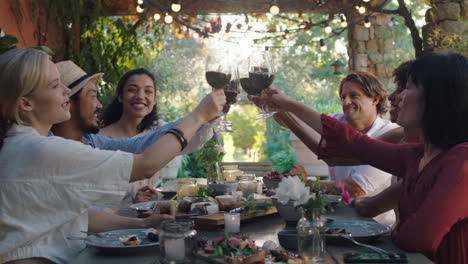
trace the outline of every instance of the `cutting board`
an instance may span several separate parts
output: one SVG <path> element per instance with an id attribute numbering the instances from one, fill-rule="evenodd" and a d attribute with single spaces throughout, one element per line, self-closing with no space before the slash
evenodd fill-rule
<path id="1" fill-rule="evenodd" d="M 224 212 L 219 213 L 206 216 L 201 216 L 194 218 L 195 225 L 197 229 L 212 230 L 222 229 L 224 225 Z M 241 221 L 263 216 L 269 215 L 277 213 L 277 210 L 275 206 L 273 206 L 265 209 L 251 210 L 247 213 L 241 213 Z"/>

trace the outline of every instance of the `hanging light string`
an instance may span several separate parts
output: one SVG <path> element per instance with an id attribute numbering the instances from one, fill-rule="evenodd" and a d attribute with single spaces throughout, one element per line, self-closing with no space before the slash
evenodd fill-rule
<path id="1" fill-rule="evenodd" d="M 236 30 L 229 30 L 233 33 L 242 33 L 253 32 L 258 33 L 277 34 L 274 36 L 269 36 L 254 40 L 254 43 L 265 40 L 275 39 L 281 36 L 283 40 L 281 41 L 283 44 L 287 42 L 286 33 L 290 34 L 290 32 L 297 32 L 317 26 L 323 26 L 331 23 L 333 19 L 324 20 L 317 23 L 313 23 L 309 20 L 308 22 L 298 20 L 279 14 L 274 16 L 276 17 L 300 24 L 300 26 L 296 28 L 289 28 L 285 30 L 278 30 L 274 31 L 268 30 L 250 30 L 246 31 Z M 376 7 L 368 8 L 366 16 L 352 23 L 348 23 L 344 18 L 343 14 L 340 15 L 341 20 L 340 24 L 341 28 L 337 30 L 332 30 L 327 36 L 320 39 L 320 44 L 323 44 L 325 39 L 329 39 L 342 34 L 347 29 L 355 25 L 363 22 L 370 23 L 369 19 L 370 15 L 377 12 L 390 1 L 388 0 Z M 180 19 L 177 17 L 172 17 L 174 22 L 186 27 L 197 33 L 204 38 L 213 37 L 215 35 L 206 30 L 205 26 L 192 25 L 183 21 L 187 19 Z M 163 7 L 151 0 L 138 0 L 138 7 L 148 7 L 158 12 L 154 15 L 161 13 L 162 14 L 166 13 L 170 14 L 171 9 Z M 265 4 L 265 1 L 236 1 L 214 0 L 209 0 L 216 2 L 243 3 L 252 3 Z M 310 43 L 282 46 L 268 46 L 271 48 L 280 48 L 296 46 L 302 46 Z M 357 6 L 362 4 L 362 0 L 354 1 L 353 5 Z M 242 14 L 265 12 L 265 10 L 258 11 L 244 12 Z M 226 39 L 219 39 L 226 42 L 238 44 L 239 43 Z M 296 0 L 284 0 L 282 2 L 292 2 Z M 281 11 L 287 11 L 292 8 L 287 9 L 281 9 Z M 334 10 L 337 12 L 329 12 L 338 14 L 339 10 Z M 203 22 L 211 22 L 199 18 Z M 181 3 L 181 1 L 173 1 L 173 2 Z M 346 27 L 343 27 L 343 23 L 346 23 Z M 270 3 L 276 2 L 277 1 L 272 1 Z M 140 4 L 141 1 L 145 3 Z M 259 46 L 255 44 L 252 46 Z M 266 45 L 260 45 L 263 47 Z M 317 1 L 317 6 L 319 6 Z"/>

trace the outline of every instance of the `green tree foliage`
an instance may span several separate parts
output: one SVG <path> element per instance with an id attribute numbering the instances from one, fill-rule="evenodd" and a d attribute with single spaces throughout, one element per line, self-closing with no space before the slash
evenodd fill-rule
<path id="1" fill-rule="evenodd" d="M 250 149 L 252 149 L 255 143 L 255 139 L 257 132 L 265 129 L 264 122 L 260 121 L 256 121 L 257 115 L 259 112 L 257 107 L 251 104 L 247 105 L 243 105 L 239 107 L 234 111 L 231 111 L 228 115 L 228 120 L 234 124 L 235 126 L 236 133 L 232 133 L 233 142 L 235 147 L 242 149 L 245 153 Z"/>
<path id="2" fill-rule="evenodd" d="M 123 17 L 99 17 L 97 20 L 87 26 L 83 32 L 81 40 L 81 50 L 77 62 L 88 73 L 105 72 L 104 78 L 105 82 L 100 91 L 101 99 L 104 104 L 108 103 L 113 94 L 113 90 L 124 73 L 129 70 L 141 67 L 148 67 L 160 48 L 161 37 L 165 32 L 164 26 L 158 23 L 146 22 L 141 23 L 139 20 L 131 21 L 127 18 Z"/>
<path id="3" fill-rule="evenodd" d="M 0 54 L 1 54 L 10 50 L 16 47 L 15 45 L 16 45 L 18 41 L 16 37 L 15 37 L 11 35 L 7 34 L 5 35 L 0 37 Z M 1 28 L 0 30 L 1 32 Z"/>
<path id="4" fill-rule="evenodd" d="M 203 45 L 192 39 L 177 39 L 173 34 L 165 34 L 162 40 L 163 49 L 158 54 L 149 67 L 155 74 L 157 80 L 158 100 L 159 104 L 178 108 L 182 116 L 193 110 L 199 100 L 210 91 L 207 86 L 204 77 L 204 69 L 205 55 L 203 49 Z"/>

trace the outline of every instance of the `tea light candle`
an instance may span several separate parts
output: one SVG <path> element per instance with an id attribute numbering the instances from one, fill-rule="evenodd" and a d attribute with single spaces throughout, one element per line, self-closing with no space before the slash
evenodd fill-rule
<path id="1" fill-rule="evenodd" d="M 239 233 L 240 229 L 240 213 L 227 213 L 225 214 L 224 215 L 224 220 L 225 228 L 226 232 L 231 233 Z"/>
<path id="2" fill-rule="evenodd" d="M 164 242 L 165 258 L 169 261 L 181 261 L 185 259 L 185 245 L 184 240 L 185 239 L 182 238 L 178 239 L 168 239 L 164 240 Z"/>

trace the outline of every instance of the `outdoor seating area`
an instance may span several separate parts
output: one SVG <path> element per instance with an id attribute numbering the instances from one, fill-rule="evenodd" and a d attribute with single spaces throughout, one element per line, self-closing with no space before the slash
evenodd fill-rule
<path id="1" fill-rule="evenodd" d="M 468 62 L 468 1 L 452 0 L 104 0 L 0 0 L 0 263 L 11 264 L 190 264 L 268 264 L 355 263 L 468 264 Z"/>

